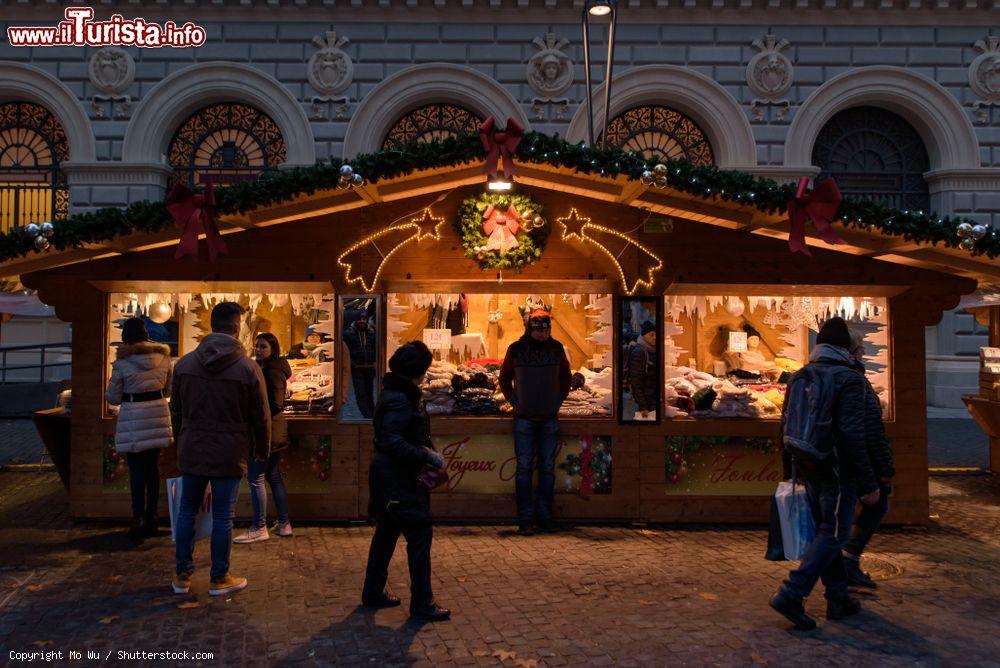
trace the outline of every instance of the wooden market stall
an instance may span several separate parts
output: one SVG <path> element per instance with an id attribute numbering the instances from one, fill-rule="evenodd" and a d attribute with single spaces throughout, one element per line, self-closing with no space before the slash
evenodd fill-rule
<path id="1" fill-rule="evenodd" d="M 819 316 L 842 313 L 862 324 L 871 343 L 898 473 L 889 522 L 925 523 L 928 515 L 924 329 L 976 287 L 976 277 L 999 273 L 991 262 L 960 249 L 925 246 L 865 229 L 838 229 L 846 244 L 833 246 L 809 234 L 810 256 L 788 252 L 786 216 L 753 205 L 671 187 L 652 187 L 640 179 L 581 172 L 540 160 L 520 163 L 513 194 L 531 199 L 514 207 L 520 222 L 542 219 L 534 228 L 536 256 L 520 270 L 480 266 L 503 254 L 479 246 L 492 234 L 471 235 L 459 225 L 472 201 L 486 202 L 482 161 L 394 173 L 356 187 L 306 187 L 218 219 L 229 252 L 212 263 L 207 257 L 173 259 L 179 233 L 173 228 L 127 235 L 7 261 L 0 268 L 17 275 L 74 328 L 71 513 L 87 517 L 127 517 L 128 493 L 113 445 L 114 417 L 102 398 L 119 320 L 132 313 L 157 311 L 179 355 L 191 349 L 203 332 L 210 304 L 228 297 L 249 306 L 248 331 L 274 331 L 285 349 L 316 332 L 324 355 L 294 362 L 303 380 L 294 386 L 289 419 L 293 443 L 285 459 L 292 512 L 297 518 L 358 519 L 366 516 L 368 467 L 372 441 L 343 333 L 364 310 L 375 323 L 379 375 L 392 348 L 420 336 L 435 343 L 438 359 L 426 388 L 437 446 L 444 449 L 453 483 L 433 493 L 434 512 L 443 519 L 514 518 L 512 423 L 490 383 L 507 344 L 522 333 L 519 307 L 537 299 L 553 309 L 554 335 L 564 343 L 580 382 L 569 415 L 562 417 L 555 514 L 558 518 L 607 521 L 761 522 L 767 519 L 768 497 L 780 476 L 775 415 L 762 409 L 767 391 L 781 392 L 779 364 L 802 363 Z M 635 312 L 657 324 L 661 396 L 654 421 L 643 421 L 619 380 Z M 748 355 L 740 331 L 758 337 L 767 373 L 750 385 L 735 376 L 726 381 L 724 360 Z M 695 411 L 685 385 L 717 371 L 718 394 L 750 413 L 727 413 L 710 401 Z M 491 200 L 500 214 L 510 214 L 509 200 Z M 736 333 L 734 348 L 718 337 L 723 329 Z M 172 474 L 170 453 L 161 462 L 162 475 Z M 490 218 L 481 208 L 474 211 L 475 226 Z M 243 495 L 240 514 L 249 514 L 249 500 Z M 527 248 L 523 229 L 513 235 Z"/>
<path id="2" fill-rule="evenodd" d="M 979 370 L 979 392 L 974 395 L 967 395 L 962 397 L 970 413 L 989 438 L 989 469 L 994 472 L 1000 471 L 1000 295 L 995 284 L 984 284 L 975 293 L 963 299 L 961 305 L 965 311 L 972 314 L 979 323 L 989 328 L 988 347 L 980 349 Z"/>

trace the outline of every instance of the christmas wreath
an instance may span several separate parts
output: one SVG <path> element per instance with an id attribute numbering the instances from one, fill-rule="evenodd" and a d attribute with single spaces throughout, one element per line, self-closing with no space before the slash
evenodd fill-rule
<path id="1" fill-rule="evenodd" d="M 525 195 L 492 193 L 485 193 L 464 200 L 460 206 L 455 226 L 460 236 L 466 256 L 477 261 L 481 269 L 512 269 L 519 270 L 529 265 L 542 255 L 549 233 L 549 228 L 542 216 L 542 207 Z"/>

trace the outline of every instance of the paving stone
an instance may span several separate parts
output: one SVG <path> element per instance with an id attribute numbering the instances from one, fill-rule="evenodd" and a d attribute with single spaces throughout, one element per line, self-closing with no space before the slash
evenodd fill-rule
<path id="1" fill-rule="evenodd" d="M 404 549 L 400 545 L 391 567 L 390 586 L 405 599 L 401 608 L 368 613 L 356 605 L 371 528 L 297 525 L 295 538 L 233 548 L 233 572 L 251 579 L 247 591 L 214 600 L 207 597 L 208 544 L 198 543 L 192 596 L 176 597 L 166 588 L 173 565 L 173 545 L 166 531 L 134 548 L 116 526 L 69 520 L 67 497 L 54 473 L 0 473 L 0 636 L 5 650 L 29 650 L 39 641 L 52 640 L 48 649 L 151 649 L 216 653 L 210 665 L 536 665 L 540 666 L 787 665 L 990 665 L 1000 651 L 994 623 L 1000 613 L 1000 583 L 992 576 L 1000 566 L 1000 476 L 935 477 L 930 480 L 932 522 L 925 528 L 885 528 L 870 544 L 871 565 L 889 561 L 900 570 L 864 599 L 865 612 L 856 619 L 828 623 L 821 615 L 823 597 L 817 592 L 806 607 L 820 616 L 820 629 L 813 634 L 793 633 L 765 604 L 789 566 L 763 560 L 764 527 L 653 527 L 642 533 L 629 527 L 599 526 L 572 527 L 555 536 L 514 539 L 497 527 L 444 526 L 435 528 L 434 587 L 440 602 L 454 610 L 451 623 L 420 625 L 406 622 L 407 580 Z M 198 602 L 196 607 L 177 609 L 183 601 Z"/>

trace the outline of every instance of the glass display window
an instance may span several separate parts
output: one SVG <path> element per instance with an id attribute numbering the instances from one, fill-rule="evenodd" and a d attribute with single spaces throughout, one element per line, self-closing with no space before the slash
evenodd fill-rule
<path id="1" fill-rule="evenodd" d="M 788 378 L 810 360 L 820 326 L 830 317 L 842 316 L 860 345 L 856 356 L 882 405 L 884 419 L 890 415 L 891 401 L 887 300 L 883 297 L 761 296 L 736 294 L 715 296 L 689 295 L 665 296 L 663 334 L 665 417 L 780 419 Z"/>
<path id="2" fill-rule="evenodd" d="M 285 413 L 319 414 L 332 412 L 334 408 L 334 298 L 332 294 L 314 293 L 190 293 L 118 292 L 109 294 L 108 323 L 108 375 L 121 343 L 121 328 L 127 318 L 138 317 L 144 321 L 151 340 L 168 345 L 175 360 L 195 349 L 205 335 L 211 333 L 210 318 L 212 308 L 220 302 L 232 300 L 245 308 L 239 338 L 249 357 L 254 357 L 254 347 L 259 334 L 270 333 L 277 339 L 280 356 L 288 362 L 291 372 L 286 388 Z"/>
<path id="3" fill-rule="evenodd" d="M 551 315 L 551 336 L 563 345 L 572 373 L 571 390 L 560 411 L 564 417 L 595 417 L 612 415 L 614 387 L 613 301 L 609 294 L 490 294 L 390 293 L 387 297 L 387 356 L 409 341 L 422 340 L 433 350 L 435 360 L 422 387 L 428 412 L 433 415 L 492 416 L 510 414 L 513 410 L 500 389 L 499 376 L 507 348 L 526 333 L 526 316 L 536 309 L 546 310 Z"/>

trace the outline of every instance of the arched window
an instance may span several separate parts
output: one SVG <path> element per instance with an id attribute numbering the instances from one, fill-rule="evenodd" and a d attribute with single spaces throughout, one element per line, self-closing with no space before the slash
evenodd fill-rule
<path id="1" fill-rule="evenodd" d="M 420 143 L 433 141 L 463 134 L 476 134 L 480 125 L 484 119 L 468 109 L 455 104 L 429 104 L 410 111 L 397 121 L 388 132 L 383 144 L 383 148 L 388 148 L 394 144 L 415 142 Z"/>
<path id="2" fill-rule="evenodd" d="M 0 231 L 7 232 L 16 227 L 22 227 L 31 223 L 41 223 L 68 215 L 68 191 L 65 176 L 58 165 L 69 159 L 69 147 L 62 124 L 44 107 L 30 102 L 11 102 L 0 104 Z"/>
<path id="3" fill-rule="evenodd" d="M 206 107 L 193 114 L 179 127 L 171 141 L 168 152 L 168 162 L 175 169 L 172 179 L 192 186 L 213 183 L 218 185 L 254 180 L 264 173 L 274 170 L 286 160 L 286 144 L 277 125 L 269 116 L 246 104 L 234 103 L 222 103 Z"/>
<path id="4" fill-rule="evenodd" d="M 929 188 L 922 175 L 929 170 L 928 154 L 921 138 L 912 126 L 896 114 L 880 108 L 867 106 L 847 109 L 834 115 L 821 130 L 814 145 L 812 155 L 813 164 L 821 168 L 821 177 L 832 176 L 836 178 L 839 189 L 845 194 L 880 200 L 893 207 L 911 210 L 930 210 Z"/>
<path id="5" fill-rule="evenodd" d="M 640 153 L 647 158 L 671 158 L 686 159 L 697 165 L 709 165 L 715 163 L 712 148 L 702 129 L 688 116 L 667 106 L 657 105 L 647 105 L 630 109 L 612 118 L 607 128 L 607 145 L 625 150 Z"/>

